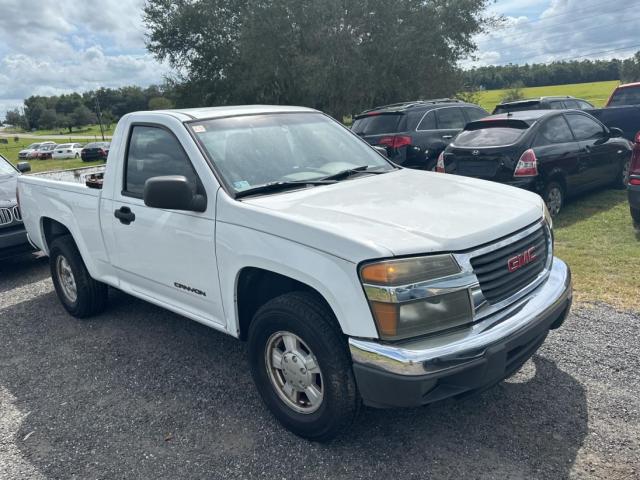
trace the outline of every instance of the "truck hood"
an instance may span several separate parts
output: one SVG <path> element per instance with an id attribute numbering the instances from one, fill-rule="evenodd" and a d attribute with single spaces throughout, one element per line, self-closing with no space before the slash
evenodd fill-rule
<path id="1" fill-rule="evenodd" d="M 16 195 L 17 175 L 0 175 L 0 207 L 12 205 L 16 205 Z"/>
<path id="2" fill-rule="evenodd" d="M 496 183 L 451 175 L 405 169 L 389 173 L 356 178 L 331 185 L 244 199 L 245 213 L 252 219 L 239 214 L 234 223 L 246 218 L 246 226 L 256 228 L 302 243 L 355 262 L 369 258 L 448 251 L 461 251 L 493 241 L 527 226 L 542 218 L 542 201 L 539 196 L 527 191 Z M 251 211 L 261 215 L 252 215 L 246 208 Z"/>

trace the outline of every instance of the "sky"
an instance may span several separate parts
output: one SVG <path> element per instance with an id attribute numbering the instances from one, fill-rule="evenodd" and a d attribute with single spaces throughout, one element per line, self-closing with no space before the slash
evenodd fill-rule
<path id="1" fill-rule="evenodd" d="M 142 0 L 0 0 L 0 119 L 7 110 L 22 105 L 22 100 L 31 95 L 49 95 L 128 85 L 146 86 L 161 82 L 170 71 L 167 65 L 158 63 L 145 49 L 145 30 L 142 19 Z M 462 62 L 463 67 L 492 64 L 544 62 L 559 59 L 605 58 L 628 56 L 640 48 L 640 40 L 636 26 L 640 20 L 638 0 L 498 0 L 489 7 L 491 13 L 505 16 L 504 27 L 476 37 L 479 48 L 475 59 Z"/>

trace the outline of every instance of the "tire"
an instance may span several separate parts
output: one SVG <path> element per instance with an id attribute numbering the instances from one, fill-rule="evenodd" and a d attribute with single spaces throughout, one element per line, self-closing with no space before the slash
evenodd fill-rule
<path id="1" fill-rule="evenodd" d="M 77 159 L 79 158 L 79 155 L 76 151 L 74 158 Z"/>
<path id="2" fill-rule="evenodd" d="M 108 296 L 108 286 L 95 280 L 90 276 L 74 241 L 70 234 L 56 238 L 52 243 L 50 249 L 50 262 L 51 274 L 56 292 L 62 304 L 69 314 L 77 318 L 86 318 L 98 314 L 106 308 Z"/>
<path id="3" fill-rule="evenodd" d="M 552 216 L 558 215 L 562 209 L 565 203 L 565 191 L 561 184 L 555 181 L 550 181 L 546 186 L 544 190 L 544 197 L 543 197 L 548 209 Z"/>
<path id="4" fill-rule="evenodd" d="M 629 180 L 629 176 L 631 161 L 630 157 L 621 162 L 620 167 L 613 184 L 613 187 L 617 189 L 625 189 L 627 186 Z"/>
<path id="5" fill-rule="evenodd" d="M 255 384 L 265 404 L 282 425 L 300 437 L 316 441 L 328 441 L 336 436 L 354 421 L 361 404 L 352 368 L 350 356 L 343 337 L 329 308 L 315 295 L 305 292 L 292 292 L 272 299 L 260 308 L 254 317 L 249 330 L 248 342 L 250 367 Z M 316 403 L 302 390 L 305 385 L 316 387 Z M 285 384 L 295 385 L 297 390 L 288 389 L 294 396 L 287 396 Z M 280 354 L 280 368 L 275 367 L 278 362 L 274 360 L 274 350 Z M 290 349 L 292 337 L 297 341 L 295 348 Z M 286 345 L 286 334 L 290 342 Z M 298 376 L 298 370 L 305 373 Z M 299 370 L 294 364 L 302 366 Z"/>

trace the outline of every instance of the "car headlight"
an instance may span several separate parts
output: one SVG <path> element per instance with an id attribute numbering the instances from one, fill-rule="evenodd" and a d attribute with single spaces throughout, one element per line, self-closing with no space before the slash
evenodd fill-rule
<path id="1" fill-rule="evenodd" d="M 428 334 L 461 326 L 472 321 L 472 307 L 468 289 L 452 287 L 451 282 L 447 283 L 447 279 L 452 279 L 462 271 L 452 255 L 435 255 L 365 264 L 360 268 L 360 275 L 377 327 L 380 338 L 386 340 L 398 340 Z"/>

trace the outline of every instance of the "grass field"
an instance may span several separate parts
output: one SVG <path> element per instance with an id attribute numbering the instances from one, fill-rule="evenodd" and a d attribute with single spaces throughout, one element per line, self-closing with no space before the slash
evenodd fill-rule
<path id="1" fill-rule="evenodd" d="M 598 107 L 602 107 L 615 87 L 621 82 L 617 81 L 608 81 L 606 82 L 600 82 L 537 87 L 531 87 L 522 89 L 525 98 L 533 97 L 559 95 L 569 95 L 586 100 Z M 491 112 L 498 102 L 499 104 L 507 89 L 500 90 L 489 90 L 480 92 L 479 102 L 482 107 Z"/>
<path id="2" fill-rule="evenodd" d="M 578 302 L 592 302 L 603 301 L 620 308 L 639 309 L 638 292 L 640 292 L 640 235 L 632 228 L 626 192 L 617 190 L 607 190 L 580 197 L 568 204 L 555 221 L 555 255 L 569 263 L 573 273 L 575 297 Z"/>
<path id="3" fill-rule="evenodd" d="M 5 133 L 28 133 L 45 137 L 51 135 L 63 135 L 67 136 L 80 135 L 95 136 L 97 140 L 101 140 L 101 133 L 99 125 L 90 125 L 88 126 L 75 129 L 75 127 L 70 135 L 67 129 L 61 128 L 45 130 L 26 131 L 18 128 L 11 128 L 5 129 Z M 105 127 L 105 136 L 112 136 L 115 128 L 115 123 L 108 128 Z"/>

